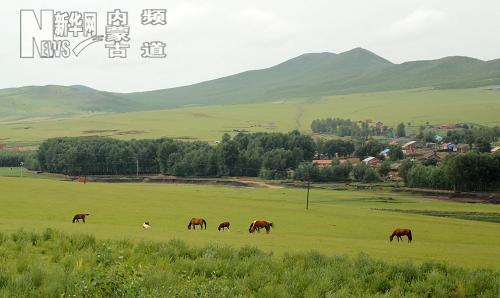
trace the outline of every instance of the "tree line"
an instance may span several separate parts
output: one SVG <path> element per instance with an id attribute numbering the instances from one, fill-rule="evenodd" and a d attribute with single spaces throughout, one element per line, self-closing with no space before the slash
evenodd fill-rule
<path id="1" fill-rule="evenodd" d="M 125 141 L 108 138 L 90 137 L 70 137 L 49 139 L 43 142 L 39 147 L 37 155 L 40 170 L 71 175 L 127 175 L 139 173 L 144 174 L 154 174 L 161 173 L 166 175 L 189 176 L 260 176 L 271 179 L 287 177 L 289 169 L 295 169 L 302 161 L 311 161 L 317 152 L 318 144 L 309 136 L 301 134 L 297 131 L 287 133 L 240 133 L 233 138 L 225 134 L 219 144 L 212 145 L 207 142 L 198 141 L 194 142 L 182 141 L 166 138 L 150 140 L 135 140 Z M 336 151 L 345 150 L 340 146 L 331 146 L 325 149 L 325 153 L 336 155 Z"/>
<path id="2" fill-rule="evenodd" d="M 24 152 L 4 151 L 0 151 L 0 167 L 20 167 L 22 163 L 26 167 L 32 169 L 37 169 L 38 166 L 36 153 L 32 152 Z"/>
<path id="3" fill-rule="evenodd" d="M 315 133 L 324 133 L 331 134 L 343 137 L 348 136 L 357 137 L 361 137 L 365 138 L 369 136 L 393 136 L 394 132 L 393 128 L 388 127 L 384 125 L 380 126 L 370 126 L 368 121 L 354 121 L 350 119 L 332 118 L 325 118 L 323 119 L 317 119 L 312 121 L 311 126 L 311 130 Z"/>
<path id="4" fill-rule="evenodd" d="M 405 183 L 408 187 L 453 190 L 457 192 L 468 191 L 494 191 L 500 189 L 500 154 L 495 154 L 475 152 L 470 152 L 466 154 L 449 155 L 441 166 L 427 166 L 419 162 L 409 160 L 405 160 L 399 168 L 399 172 Z"/>

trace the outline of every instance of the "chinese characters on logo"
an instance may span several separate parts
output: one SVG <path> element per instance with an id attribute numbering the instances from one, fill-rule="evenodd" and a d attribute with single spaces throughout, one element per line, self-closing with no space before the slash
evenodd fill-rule
<path id="1" fill-rule="evenodd" d="M 34 58 L 37 51 L 40 58 L 57 58 L 61 57 L 68 58 L 73 54 L 77 56 L 91 44 L 104 41 L 104 48 L 108 50 L 108 58 L 127 58 L 127 52 L 131 47 L 131 25 L 136 22 L 129 20 L 129 12 L 118 9 L 107 12 L 107 19 L 104 27 L 98 28 L 97 12 L 61 11 L 56 11 L 49 9 L 41 9 L 39 16 L 34 10 L 24 9 L 20 11 L 21 30 L 21 39 L 20 58 Z M 140 15 L 140 22 L 142 26 L 153 25 L 147 30 L 157 30 L 157 26 L 163 26 L 167 24 L 166 15 L 167 9 L 143 9 Z M 165 52 L 166 42 L 158 40 L 151 40 L 140 44 L 141 58 L 163 58 L 167 56 Z M 97 35 L 100 30 L 104 31 L 104 35 Z"/>
<path id="2" fill-rule="evenodd" d="M 146 9 L 142 11 L 141 20 L 141 25 L 166 25 L 166 9 Z M 166 58 L 165 49 L 166 44 L 161 41 L 152 41 L 150 42 L 144 42 L 141 48 L 142 52 L 141 57 L 146 58 Z"/>
<path id="3" fill-rule="evenodd" d="M 112 12 L 108 12 L 107 17 L 106 36 L 106 40 L 107 44 L 104 46 L 109 49 L 109 58 L 117 58 L 115 57 L 123 58 L 127 58 L 127 49 L 131 46 L 125 42 L 130 41 L 129 35 L 130 31 L 130 27 L 128 25 L 128 12 L 123 12 L 117 8 Z"/>

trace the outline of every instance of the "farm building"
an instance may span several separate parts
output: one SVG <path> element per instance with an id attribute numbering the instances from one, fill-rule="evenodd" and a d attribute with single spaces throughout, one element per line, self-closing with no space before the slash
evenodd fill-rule
<path id="1" fill-rule="evenodd" d="M 443 141 L 443 137 L 439 136 L 440 135 L 435 135 L 434 138 L 435 141 L 439 143 L 441 143 Z"/>
<path id="2" fill-rule="evenodd" d="M 498 145 L 497 147 L 493 147 L 491 150 L 491 153 L 495 153 L 500 152 L 500 148 Z"/>
<path id="3" fill-rule="evenodd" d="M 381 161 L 376 158 L 371 156 L 366 158 L 362 161 L 366 164 L 370 166 L 377 166 L 380 162 Z"/>
<path id="4" fill-rule="evenodd" d="M 332 165 L 332 160 L 313 160 L 313 165 L 315 165 L 319 167 L 327 167 Z"/>

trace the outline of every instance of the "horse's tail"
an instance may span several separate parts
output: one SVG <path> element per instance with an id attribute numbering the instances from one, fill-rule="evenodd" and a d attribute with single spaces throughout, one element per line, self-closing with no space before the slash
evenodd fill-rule
<path id="1" fill-rule="evenodd" d="M 408 237 L 409 241 L 412 241 L 412 235 L 411 230 L 408 230 Z"/>
<path id="2" fill-rule="evenodd" d="M 202 221 L 203 225 L 204 223 L 205 229 L 207 229 L 207 224 L 205 220 L 203 218 Z"/>
<path id="3" fill-rule="evenodd" d="M 273 228 L 275 228 L 275 224 L 274 226 L 273 222 L 269 222 L 269 226 Z"/>

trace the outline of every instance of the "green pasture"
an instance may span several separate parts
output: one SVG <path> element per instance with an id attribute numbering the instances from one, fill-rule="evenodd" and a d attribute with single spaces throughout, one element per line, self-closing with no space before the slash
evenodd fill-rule
<path id="1" fill-rule="evenodd" d="M 95 235 L 99 239 L 130 239 L 135 241 L 146 240 L 165 242 L 172 239 L 180 239 L 191 245 L 200 246 L 208 244 L 227 245 L 237 248 L 247 245 L 255 246 L 276 255 L 282 255 L 287 252 L 305 252 L 313 250 L 330 255 L 356 255 L 362 252 L 376 258 L 395 263 L 408 259 L 418 262 L 429 260 L 442 261 L 469 267 L 485 267 L 500 268 L 500 227 L 498 223 L 475 221 L 415 214 L 372 210 L 378 208 L 500 213 L 500 206 L 494 205 L 456 203 L 402 194 L 378 191 L 343 191 L 311 190 L 309 210 L 305 211 L 305 190 L 293 188 L 271 189 L 172 184 L 128 184 L 82 183 L 43 179 L 0 177 L 0 231 L 10 233 L 22 228 L 27 231 L 41 231 L 47 228 L 53 228 L 69 233 L 83 233 Z M 389 234 L 397 227 L 412 228 L 414 239 L 413 243 L 389 242 Z M 276 226 L 269 235 L 264 232 L 249 235 L 248 227 L 255 218 L 273 221 Z M 204 217 L 208 223 L 208 230 L 187 230 L 187 223 L 193 217 Z M 71 224 L 74 213 L 90 213 L 86 224 Z M 222 232 L 217 231 L 218 224 L 227 220 L 231 222 L 231 230 Z M 144 221 L 150 221 L 152 228 L 144 231 L 141 226 Z"/>
<path id="2" fill-rule="evenodd" d="M 310 124 L 312 120 L 325 117 L 338 117 L 356 120 L 366 120 L 381 121 L 390 126 L 395 126 L 401 122 L 410 123 L 414 127 L 428 122 L 432 124 L 453 123 L 476 123 L 489 126 L 500 125 L 500 92 L 492 91 L 485 88 L 455 90 L 434 90 L 424 89 L 343 95 L 302 99 L 287 99 L 262 103 L 206 106 L 196 106 L 183 108 L 115 114 L 86 114 L 63 119 L 34 119 L 17 122 L 4 121 L 0 123 L 0 143 L 4 143 L 22 146 L 33 146 L 47 138 L 66 136 L 88 136 L 92 135 L 111 136 L 119 139 L 170 137 L 185 139 L 197 139 L 211 141 L 219 140 L 224 133 L 234 134 L 238 131 L 276 131 L 285 132 L 295 129 L 310 133 Z"/>

